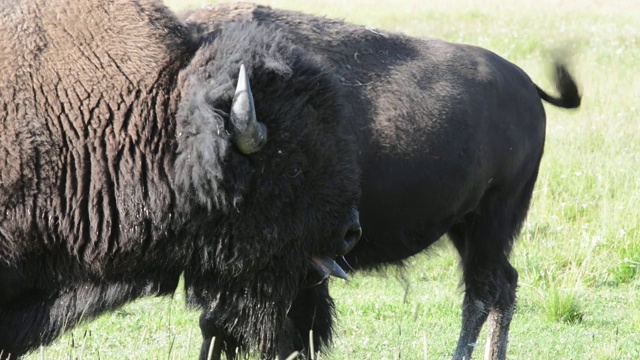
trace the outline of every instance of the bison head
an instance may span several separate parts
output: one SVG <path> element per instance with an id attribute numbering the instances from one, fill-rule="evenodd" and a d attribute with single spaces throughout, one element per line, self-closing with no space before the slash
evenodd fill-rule
<path id="1" fill-rule="evenodd" d="M 275 29 L 248 23 L 237 23 L 205 38 L 189 66 L 181 74 L 182 97 L 177 123 L 177 155 L 175 163 L 175 182 L 186 239 L 194 239 L 192 262 L 185 274 L 187 288 L 195 304 L 226 309 L 219 319 L 219 325 L 267 353 L 273 353 L 278 330 L 299 288 L 317 282 L 330 274 L 343 275 L 333 258 L 345 254 L 355 243 L 361 234 L 355 207 L 359 197 L 359 174 L 354 141 L 350 136 L 347 109 L 338 83 L 329 70 L 300 49 L 293 46 Z"/>

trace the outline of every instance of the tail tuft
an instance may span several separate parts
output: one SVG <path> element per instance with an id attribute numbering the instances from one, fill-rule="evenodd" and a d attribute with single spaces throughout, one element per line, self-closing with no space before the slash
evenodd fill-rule
<path id="1" fill-rule="evenodd" d="M 554 65 L 555 66 L 554 77 L 556 88 L 560 95 L 560 97 L 554 97 L 549 95 L 540 88 L 536 86 L 540 98 L 556 106 L 571 109 L 578 108 L 581 103 L 581 95 L 575 80 L 569 71 L 566 63 L 557 59 Z"/>

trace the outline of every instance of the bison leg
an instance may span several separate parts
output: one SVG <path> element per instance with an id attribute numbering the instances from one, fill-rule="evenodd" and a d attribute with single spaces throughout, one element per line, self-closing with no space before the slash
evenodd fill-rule
<path id="1" fill-rule="evenodd" d="M 224 353 L 227 360 L 232 360 L 236 358 L 241 349 L 241 340 L 237 339 L 222 327 L 216 325 L 216 310 L 221 311 L 219 308 L 212 311 L 204 311 L 200 318 L 200 327 L 202 332 L 203 340 L 199 360 L 221 360 Z M 302 342 L 298 334 L 298 330 L 290 319 L 287 319 L 281 338 L 278 344 L 278 359 L 286 359 L 295 351 L 301 352 L 303 348 Z"/>
<path id="2" fill-rule="evenodd" d="M 304 353 L 307 358 L 316 358 L 310 356 L 311 349 L 316 353 L 321 351 L 323 347 L 329 345 L 332 339 L 332 321 L 334 314 L 334 303 L 329 293 L 328 282 L 326 279 L 324 282 L 316 286 L 300 290 L 288 313 L 290 330 L 281 337 L 280 346 L 280 357 L 284 359 L 294 351 L 298 351 Z M 314 343 L 309 343 L 311 339 Z"/>
<path id="3" fill-rule="evenodd" d="M 506 354 L 506 343 L 509 325 L 515 304 L 515 293 L 517 274 L 509 263 L 505 252 L 510 246 L 508 240 L 504 239 L 495 243 L 488 243 L 477 238 L 477 230 L 486 231 L 484 227 L 480 229 L 475 229 L 479 220 L 476 215 L 471 215 L 465 220 L 464 229 L 455 229 L 450 232 L 450 236 L 462 256 L 465 287 L 465 293 L 462 311 L 462 326 L 455 354 L 453 359 L 470 359 L 475 348 L 478 336 L 483 325 L 489 317 L 492 324 L 491 329 L 491 359 L 504 359 Z"/>
<path id="4" fill-rule="evenodd" d="M 495 284 L 487 283 L 483 286 L 478 284 L 467 286 L 463 303 L 462 318 L 462 326 L 455 354 L 453 359 L 470 359 L 476 346 L 476 342 L 483 324 L 488 320 L 489 337 L 486 345 L 485 359 L 505 359 L 506 355 L 509 327 L 515 306 L 515 291 L 517 279 L 517 273 L 508 263 L 505 268 L 513 270 L 511 280 L 507 280 L 508 276 L 496 275 L 496 279 L 502 276 L 502 280 L 494 280 Z M 481 290 L 485 295 L 478 296 L 478 287 L 485 288 Z M 503 284 L 504 288 L 500 292 L 498 284 Z"/>
<path id="5" fill-rule="evenodd" d="M 449 232 L 449 236 L 461 255 L 465 291 L 462 313 L 462 327 L 455 354 L 453 359 L 470 359 L 476 344 L 477 338 L 484 323 L 489 320 L 488 328 L 489 336 L 485 353 L 485 359 L 505 359 L 507 347 L 509 328 L 515 307 L 518 274 L 508 261 L 514 238 L 518 235 L 521 225 L 525 219 L 537 173 L 516 192 L 507 194 L 495 191 L 487 193 L 476 210 L 466 216 L 462 222 L 455 225 Z"/>
<path id="6" fill-rule="evenodd" d="M 476 345 L 476 341 L 482 326 L 484 323 L 487 317 L 488 308 L 486 303 L 476 299 L 472 296 L 465 294 L 462 310 L 462 329 L 460 333 L 455 353 L 453 359 L 465 360 L 470 359 Z"/>
<path id="7" fill-rule="evenodd" d="M 217 313 L 215 308 L 212 310 L 206 310 L 202 312 L 199 323 L 203 339 L 199 360 L 221 360 L 223 352 L 227 359 L 231 360 L 235 359 L 238 351 L 240 342 L 231 335 L 224 329 L 218 326 L 215 314 Z"/>
<path id="8" fill-rule="evenodd" d="M 310 358 L 310 351 L 318 352 L 332 341 L 332 322 L 334 311 L 334 303 L 329 294 L 327 281 L 317 286 L 300 290 L 290 309 L 285 325 L 279 337 L 278 348 L 278 358 L 282 360 L 286 359 L 294 352 L 305 354 L 306 358 Z M 218 321 L 216 313 L 225 310 L 214 306 L 212 310 L 204 310 L 200 318 L 200 323 L 203 339 L 200 355 L 200 360 L 218 360 L 222 358 L 222 354 L 226 355 L 227 359 L 236 359 L 237 351 L 242 349 L 242 340 L 236 338 L 221 326 L 217 325 Z M 309 343 L 313 338 L 313 344 Z"/>
<path id="9" fill-rule="evenodd" d="M 506 286 L 500 294 L 498 299 L 493 305 L 488 317 L 488 330 L 489 334 L 485 350 L 485 359 L 505 359 L 508 341 L 509 328 L 515 308 L 516 288 L 518 273 L 514 268 L 509 265 L 505 268 L 507 276 L 507 281 Z"/>

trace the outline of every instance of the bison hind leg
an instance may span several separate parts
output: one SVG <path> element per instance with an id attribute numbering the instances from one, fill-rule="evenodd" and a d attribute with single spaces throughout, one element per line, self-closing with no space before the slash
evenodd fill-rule
<path id="1" fill-rule="evenodd" d="M 485 350 L 485 359 L 506 359 L 509 329 L 515 308 L 516 300 L 516 289 L 518 274 L 516 270 L 508 263 L 504 270 L 505 279 L 504 286 L 497 299 L 492 306 L 489 314 L 487 323 L 488 327 L 488 337 Z"/>
<path id="2" fill-rule="evenodd" d="M 461 222 L 453 226 L 447 234 L 457 249 L 461 257 L 465 293 L 462 312 L 462 327 L 455 354 L 453 359 L 470 359 L 476 344 L 479 333 L 484 323 L 488 322 L 489 335 L 485 353 L 485 359 L 505 359 L 510 323 L 515 309 L 518 274 L 508 261 L 513 243 L 519 232 L 528 210 L 536 177 L 535 172 L 526 183 L 509 191 L 500 191 L 495 189 L 486 193 L 476 210 L 467 214 Z"/>
<path id="3" fill-rule="evenodd" d="M 488 341 L 492 345 L 487 345 L 487 349 L 491 347 L 493 355 L 487 358 L 494 359 L 504 359 L 506 355 L 506 343 L 509 327 L 515 304 L 515 293 L 517 282 L 517 272 L 509 263 L 505 247 L 500 244 L 479 244 L 473 241 L 475 231 L 469 231 L 467 221 L 476 224 L 475 220 L 466 220 L 464 232 L 459 229 L 450 231 L 450 237 L 460 252 L 462 259 L 463 275 L 465 287 L 465 293 L 462 310 L 462 326 L 455 354 L 453 359 L 470 359 L 475 348 L 478 336 L 485 322 L 489 321 L 490 337 Z"/>

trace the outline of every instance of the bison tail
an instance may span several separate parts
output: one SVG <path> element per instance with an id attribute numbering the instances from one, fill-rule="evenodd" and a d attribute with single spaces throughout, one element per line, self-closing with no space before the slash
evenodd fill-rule
<path id="1" fill-rule="evenodd" d="M 557 91 L 560 93 L 560 97 L 554 97 L 548 94 L 536 85 L 537 92 L 541 99 L 559 107 L 572 109 L 580 107 L 581 101 L 581 96 L 576 83 L 573 77 L 569 72 L 565 63 L 561 62 L 555 62 L 555 82 Z"/>

